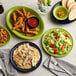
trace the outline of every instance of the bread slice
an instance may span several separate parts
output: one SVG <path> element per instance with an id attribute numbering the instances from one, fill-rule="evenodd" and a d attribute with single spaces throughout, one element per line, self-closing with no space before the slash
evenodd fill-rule
<path id="1" fill-rule="evenodd" d="M 66 4 L 67 0 L 61 0 L 61 2 L 62 6 L 66 7 Z"/>
<path id="2" fill-rule="evenodd" d="M 69 4 L 69 6 L 68 10 L 70 11 L 71 8 L 75 6 L 76 6 L 76 2 L 73 2 Z"/>
<path id="3" fill-rule="evenodd" d="M 71 21 L 76 19 L 76 8 L 74 8 L 70 11 L 69 16 L 69 20 Z"/>
<path id="4" fill-rule="evenodd" d="M 75 0 L 67 0 L 66 5 L 67 9 L 69 7 L 70 3 L 75 2 Z"/>
<path id="5" fill-rule="evenodd" d="M 76 9 L 76 5 L 75 5 L 71 7 L 69 11 L 70 12 L 74 9 Z"/>

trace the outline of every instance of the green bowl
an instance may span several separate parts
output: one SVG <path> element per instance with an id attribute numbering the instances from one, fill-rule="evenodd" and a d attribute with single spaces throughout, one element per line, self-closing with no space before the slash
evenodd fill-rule
<path id="1" fill-rule="evenodd" d="M 50 30 L 46 31 L 42 38 L 42 46 L 45 52 L 50 55 L 52 56 L 59 57 L 63 57 L 69 54 L 71 51 L 73 47 L 73 39 L 69 32 L 68 33 L 65 29 L 59 28 L 51 28 L 53 29 L 48 29 Z M 64 55 L 54 54 L 48 51 L 44 43 L 45 37 L 45 36 L 54 30 L 56 31 L 58 29 L 61 31 L 67 33 L 65 34 L 69 34 L 68 35 L 71 40 L 72 46 L 67 49 L 70 49 L 66 52 L 68 53 L 62 54 Z"/>
<path id="2" fill-rule="evenodd" d="M 3 28 L 8 34 L 8 40 L 4 43 L 0 43 L 0 46 L 3 46 L 7 44 L 7 42 L 8 44 L 11 38 L 11 35 L 9 31 L 7 30 L 8 29 L 0 25 L 0 29 Z"/>
<path id="3" fill-rule="evenodd" d="M 44 23 L 41 17 L 38 13 L 31 9 L 27 7 L 23 6 L 16 6 L 10 9 L 9 10 L 6 15 L 6 22 L 9 29 L 17 36 L 23 39 L 35 39 L 41 36 L 44 31 Z M 35 16 L 39 19 L 39 23 L 38 27 L 40 30 L 38 34 L 39 35 L 33 36 L 29 36 L 31 37 L 25 36 L 25 33 L 22 33 L 15 30 L 12 30 L 13 25 L 12 25 L 10 21 L 11 19 L 11 15 L 16 9 L 21 10 L 23 8 L 27 9 L 25 10 L 31 12 L 31 14 L 37 15 Z"/>
<path id="4" fill-rule="evenodd" d="M 67 8 L 63 6 L 58 6 L 54 8 L 53 12 L 53 16 L 58 20 L 66 20 L 68 17 L 69 13 Z M 64 17 L 60 17 L 56 14 L 58 10 L 64 10 L 65 14 L 65 16 Z"/>

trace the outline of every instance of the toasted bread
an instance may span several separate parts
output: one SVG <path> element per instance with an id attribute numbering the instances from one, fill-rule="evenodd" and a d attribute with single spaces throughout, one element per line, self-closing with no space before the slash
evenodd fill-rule
<path id="1" fill-rule="evenodd" d="M 71 7 L 69 11 L 70 12 L 74 9 L 76 9 L 76 5 L 75 5 Z"/>
<path id="2" fill-rule="evenodd" d="M 73 8 L 69 13 L 69 20 L 71 21 L 76 19 L 76 8 Z"/>
<path id="3" fill-rule="evenodd" d="M 67 0 L 61 0 L 61 2 L 62 6 L 66 7 L 66 4 Z"/>
<path id="4" fill-rule="evenodd" d="M 75 6 L 76 6 L 76 2 L 73 2 L 69 4 L 69 6 L 68 10 L 70 11 L 71 8 Z"/>
<path id="5" fill-rule="evenodd" d="M 75 2 L 75 0 L 67 0 L 66 5 L 67 9 L 69 7 L 70 3 Z"/>

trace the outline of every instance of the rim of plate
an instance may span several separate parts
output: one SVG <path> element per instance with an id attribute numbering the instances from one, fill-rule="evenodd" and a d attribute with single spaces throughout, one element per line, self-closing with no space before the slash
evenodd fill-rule
<path id="1" fill-rule="evenodd" d="M 33 40 L 33 39 L 36 39 L 39 38 L 43 33 L 44 32 L 44 22 L 42 18 L 36 11 L 28 7 L 25 6 L 16 6 L 9 9 L 6 15 L 6 23 L 11 32 L 13 32 L 16 36 L 23 39 Z M 10 11 L 13 11 L 13 9 L 16 9 L 20 7 L 20 8 L 28 8 L 30 10 L 34 11 L 38 16 L 43 24 L 43 26 L 42 26 L 42 32 L 40 33 L 39 34 L 33 37 L 24 36 L 24 35 L 23 36 L 20 36 L 20 34 L 17 33 L 17 31 L 13 31 L 13 30 L 11 30 L 11 28 L 10 28 L 9 24 L 11 23 L 8 21 L 8 16 L 10 14 Z M 16 32 L 16 33 L 15 33 Z"/>
<path id="2" fill-rule="evenodd" d="M 44 50 L 47 54 L 52 56 L 59 57 L 63 57 L 67 55 L 72 51 L 73 45 L 73 39 L 70 33 L 66 30 L 62 28 L 52 28 L 48 30 L 44 33 L 44 34 L 42 38 L 42 39 L 41 43 Z M 52 30 L 55 29 L 61 29 L 68 33 L 70 37 L 72 40 L 72 46 L 70 50 L 65 54 L 61 55 L 56 55 L 49 52 L 45 47 L 44 42 L 43 44 L 44 38 L 46 34 L 47 33 Z"/>

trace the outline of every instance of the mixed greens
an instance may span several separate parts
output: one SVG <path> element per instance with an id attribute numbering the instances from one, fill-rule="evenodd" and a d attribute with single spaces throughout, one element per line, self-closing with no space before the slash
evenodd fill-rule
<path id="1" fill-rule="evenodd" d="M 70 47 L 72 47 L 73 44 L 72 43 L 70 36 L 68 35 L 69 34 L 64 31 L 60 31 L 60 29 L 55 29 L 57 30 L 54 30 L 48 34 L 46 36 L 45 34 L 44 44 L 46 48 L 50 53 L 62 55 L 67 53 L 68 52 Z"/>

